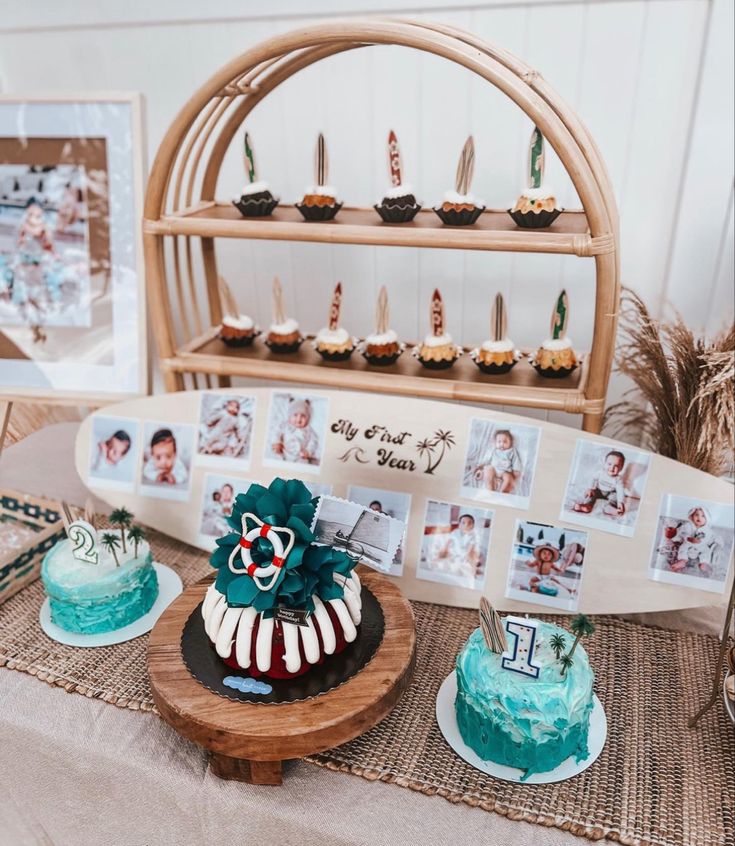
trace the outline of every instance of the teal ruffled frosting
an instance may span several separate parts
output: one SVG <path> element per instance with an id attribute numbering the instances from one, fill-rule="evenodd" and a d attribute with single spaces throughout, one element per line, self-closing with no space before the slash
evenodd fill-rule
<path id="1" fill-rule="evenodd" d="M 158 582 L 148 545 L 141 545 L 141 554 L 118 567 L 84 564 L 73 558 L 69 541 L 63 539 L 47 553 L 42 562 L 41 575 L 45 590 L 49 597 L 52 622 L 67 631 L 85 634 L 105 633 L 121 628 L 137 620 L 151 609 L 158 595 Z"/>
<path id="2" fill-rule="evenodd" d="M 559 664 L 549 643 L 553 634 L 563 634 L 570 648 L 574 638 L 570 633 L 550 623 L 539 622 L 534 662 L 541 667 L 538 680 L 502 668 L 501 655 L 490 651 L 479 628 L 473 632 L 457 658 L 457 695 L 455 703 L 458 726 L 464 742 L 483 759 L 525 770 L 524 779 L 533 773 L 552 770 L 571 755 L 579 762 L 588 756 L 587 739 L 592 708 L 594 675 L 584 648 L 578 644 L 574 654 L 574 664 L 562 678 Z"/>

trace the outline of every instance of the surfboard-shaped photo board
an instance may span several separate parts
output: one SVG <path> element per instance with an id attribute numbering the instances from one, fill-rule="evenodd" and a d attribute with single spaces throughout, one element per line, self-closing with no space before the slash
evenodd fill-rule
<path id="1" fill-rule="evenodd" d="M 351 542 L 376 547 L 370 563 L 397 579 L 406 597 L 475 608 L 483 594 L 494 607 L 514 612 L 627 613 L 720 604 L 732 580 L 733 487 L 723 480 L 633 446 L 550 423 L 466 405 L 341 391 L 293 390 L 278 387 L 190 391 L 128 401 L 100 409 L 83 421 L 76 444 L 76 466 L 87 487 L 112 506 L 126 505 L 141 522 L 208 552 L 228 530 L 227 519 L 234 497 L 254 482 L 268 485 L 276 476 L 302 479 L 315 495 L 347 500 L 406 524 L 404 538 L 392 562 L 380 555 L 380 534 L 388 524 L 345 517 Z"/>

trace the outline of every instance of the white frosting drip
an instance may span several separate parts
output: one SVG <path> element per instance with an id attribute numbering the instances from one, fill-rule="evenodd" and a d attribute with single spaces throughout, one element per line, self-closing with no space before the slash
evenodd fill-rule
<path id="1" fill-rule="evenodd" d="M 384 193 L 383 197 L 389 199 L 393 199 L 411 194 L 415 194 L 412 187 L 409 183 L 404 183 L 397 186 L 392 186 Z"/>
<path id="2" fill-rule="evenodd" d="M 262 673 L 270 670 L 272 644 L 276 625 L 282 626 L 284 643 L 284 662 L 289 672 L 297 672 L 301 667 L 300 643 L 308 664 L 316 664 L 320 657 L 319 633 L 326 654 L 333 654 L 336 647 L 336 635 L 335 628 L 324 604 L 317 596 L 313 596 L 315 612 L 307 618 L 305 627 L 286 622 L 276 623 L 274 617 L 265 617 L 252 607 L 229 607 L 224 597 L 212 583 L 206 592 L 202 607 L 205 630 L 218 655 L 224 659 L 230 656 L 234 644 L 236 662 L 244 669 L 250 668 L 253 631 L 257 619 L 258 625 L 255 649 L 255 664 Z M 357 627 L 361 621 L 361 587 L 358 575 L 354 573 L 346 580 L 341 576 L 335 576 L 335 581 L 344 586 L 344 599 L 329 600 L 347 642 L 353 642 L 357 636 Z"/>
<path id="3" fill-rule="evenodd" d="M 559 339 L 548 339 L 544 341 L 542 345 L 543 349 L 553 351 L 568 349 L 572 348 L 573 344 L 570 338 L 567 337 Z"/>
<path id="4" fill-rule="evenodd" d="M 254 329 L 254 320 L 249 315 L 240 314 L 239 317 L 234 317 L 229 315 L 225 315 L 222 320 L 222 324 L 235 329 L 246 330 Z"/>
<path id="5" fill-rule="evenodd" d="M 341 345 L 346 343 L 350 340 L 350 336 L 347 330 L 341 327 L 334 330 L 333 331 L 326 327 L 320 329 L 316 336 L 316 341 L 321 342 L 326 344 Z"/>
<path id="6" fill-rule="evenodd" d="M 439 336 L 429 334 L 424 338 L 423 345 L 430 347 L 436 347 L 453 343 L 450 334 L 446 333 Z"/>
<path id="7" fill-rule="evenodd" d="M 242 191 L 242 195 L 249 195 L 270 190 L 268 181 L 259 180 L 252 183 L 247 183 Z"/>
<path id="8" fill-rule="evenodd" d="M 287 335 L 299 330 L 299 324 L 294 318 L 288 318 L 282 323 L 272 323 L 270 326 L 270 332 L 276 334 Z"/>
<path id="9" fill-rule="evenodd" d="M 306 195 L 315 195 L 331 197 L 336 199 L 337 197 L 336 189 L 332 185 L 318 186 L 312 186 L 307 187 L 304 193 Z"/>
<path id="10" fill-rule="evenodd" d="M 521 196 L 531 200 L 539 200 L 551 198 L 555 196 L 554 191 L 551 187 L 542 185 L 538 188 L 527 188 L 522 191 Z"/>
<path id="11" fill-rule="evenodd" d="M 367 335 L 365 339 L 365 344 L 378 345 L 384 345 L 397 342 L 397 334 L 394 330 L 390 329 L 383 333 L 375 333 Z"/>
<path id="12" fill-rule="evenodd" d="M 512 340 L 506 338 L 498 341 L 487 340 L 481 344 L 481 349 L 488 352 L 506 352 L 515 349 Z"/>
<path id="13" fill-rule="evenodd" d="M 443 196 L 443 202 L 446 202 L 454 204 L 470 204 L 479 207 L 484 206 L 484 202 L 477 199 L 474 195 L 470 194 L 463 195 L 453 190 L 448 190 Z"/>

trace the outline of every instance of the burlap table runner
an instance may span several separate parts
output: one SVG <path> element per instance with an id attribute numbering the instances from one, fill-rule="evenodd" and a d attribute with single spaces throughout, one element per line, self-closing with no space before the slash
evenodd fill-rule
<path id="1" fill-rule="evenodd" d="M 705 635 L 667 631 L 606 617 L 597 618 L 598 631 L 586 644 L 597 676 L 596 691 L 607 712 L 609 736 L 599 760 L 579 777 L 554 785 L 519 785 L 494 780 L 463 763 L 444 742 L 433 715 L 438 687 L 452 669 L 453 659 L 476 622 L 477 612 L 414 602 L 418 638 L 417 665 L 413 683 L 392 714 L 372 730 L 352 742 L 307 759 L 317 765 L 391 783 L 541 825 L 558 827 L 592 839 L 607 838 L 624 843 L 657 846 L 721 846 L 732 842 L 735 819 L 735 736 L 722 707 L 716 706 L 693 731 L 685 723 L 706 696 L 718 646 L 716 639 Z M 52 684 L 126 708 L 155 711 L 146 671 L 147 638 L 93 651 L 65 647 L 46 638 L 38 623 L 38 611 L 44 595 L 39 580 L 0 607 L 0 665 L 26 672 Z M 156 559 L 178 570 L 186 586 L 211 572 L 205 554 L 151 531 Z"/>

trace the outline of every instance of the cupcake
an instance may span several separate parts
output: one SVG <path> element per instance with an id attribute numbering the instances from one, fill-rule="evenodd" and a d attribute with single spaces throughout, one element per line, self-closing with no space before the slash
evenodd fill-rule
<path id="1" fill-rule="evenodd" d="M 234 295 L 223 277 L 219 277 L 218 287 L 221 309 L 223 316 L 217 336 L 228 346 L 235 347 L 243 347 L 251 345 L 259 332 L 258 328 L 251 317 L 240 312 Z"/>
<path id="2" fill-rule="evenodd" d="M 562 378 L 568 376 L 576 369 L 578 362 L 571 340 L 566 335 L 566 329 L 568 321 L 569 305 L 566 292 L 562 291 L 558 298 L 552 315 L 551 330 L 551 337 L 543 342 L 530 360 L 532 365 L 540 375 L 549 378 Z"/>
<path id="3" fill-rule="evenodd" d="M 258 217 L 270 215 L 278 204 L 279 199 L 272 194 L 266 181 L 257 179 L 254 158 L 254 153 L 247 131 L 244 136 L 244 163 L 248 180 L 239 199 L 231 201 L 244 217 Z"/>
<path id="4" fill-rule="evenodd" d="M 481 346 L 472 350 L 469 355 L 481 371 L 486 374 L 497 375 L 509 372 L 521 357 L 520 351 L 516 349 L 512 341 L 506 337 L 507 331 L 507 317 L 502 294 L 497 293 L 491 315 L 492 338 L 483 342 Z"/>
<path id="5" fill-rule="evenodd" d="M 444 311 L 443 302 L 439 290 L 435 289 L 432 296 L 430 311 L 430 320 L 432 331 L 425 337 L 423 342 L 413 348 L 412 353 L 425 368 L 438 370 L 450 368 L 462 353 L 462 349 L 453 343 L 451 336 L 444 329 Z"/>
<path id="6" fill-rule="evenodd" d="M 320 133 L 317 140 L 315 171 L 315 184 L 307 189 L 300 203 L 296 203 L 296 207 L 307 221 L 327 221 L 333 219 L 342 207 L 342 203 L 338 201 L 335 188 L 327 184 L 328 172 L 328 161 L 325 143 L 323 135 Z"/>
<path id="7" fill-rule="evenodd" d="M 342 292 L 341 281 L 335 287 L 330 307 L 328 326 L 320 329 L 315 338 L 313 344 L 318 353 L 327 361 L 346 361 L 355 349 L 356 341 L 344 328 L 339 327 L 339 321 L 341 308 Z"/>
<path id="8" fill-rule="evenodd" d="M 273 283 L 273 305 L 274 321 L 270 326 L 265 343 L 273 353 L 282 354 L 296 353 L 304 339 L 300 332 L 298 323 L 295 319 L 286 317 L 284 308 L 282 287 L 277 276 Z"/>
<path id="9" fill-rule="evenodd" d="M 544 167 L 545 163 L 544 154 L 544 139 L 539 129 L 535 127 L 531 137 L 529 148 L 529 177 L 528 186 L 522 193 L 512 209 L 508 209 L 508 213 L 519 227 L 526 228 L 545 228 L 551 225 L 564 210 L 558 207 L 554 193 L 550 186 L 543 186 Z"/>
<path id="10" fill-rule="evenodd" d="M 379 203 L 373 206 L 383 220 L 388 223 L 401 223 L 411 221 L 421 208 L 421 204 L 417 200 L 410 185 L 402 182 L 400 151 L 395 133 L 391 130 L 388 137 L 388 157 L 391 186 Z"/>
<path id="11" fill-rule="evenodd" d="M 474 172 L 474 164 L 475 154 L 473 137 L 469 136 L 463 148 L 459 161 L 456 177 L 456 190 L 446 192 L 441 205 L 434 208 L 435 212 L 446 225 L 459 226 L 474 224 L 486 206 L 469 192 Z"/>
<path id="12" fill-rule="evenodd" d="M 369 364 L 376 366 L 385 366 L 394 364 L 403 352 L 405 345 L 399 342 L 395 331 L 389 328 L 389 318 L 388 297 L 386 287 L 382 286 L 379 293 L 376 315 L 376 332 L 367 335 L 360 347 L 360 351 Z"/>

